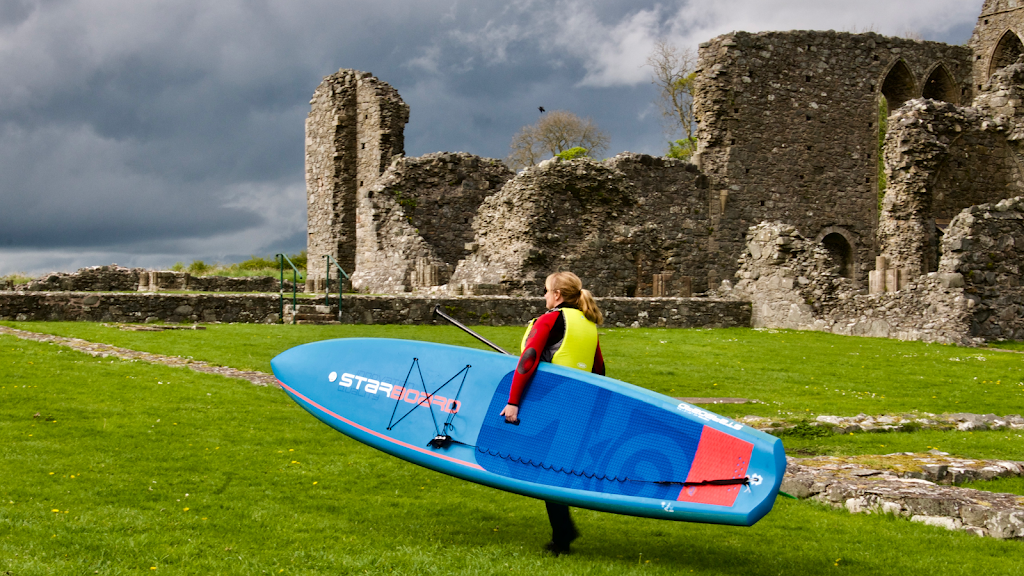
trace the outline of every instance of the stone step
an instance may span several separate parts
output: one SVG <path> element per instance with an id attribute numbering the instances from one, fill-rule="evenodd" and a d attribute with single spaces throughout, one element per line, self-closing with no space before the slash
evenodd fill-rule
<path id="1" fill-rule="evenodd" d="M 337 306 L 315 305 L 307 305 L 301 304 L 293 308 L 290 303 L 285 303 L 285 312 L 306 313 L 313 313 L 324 314 L 337 313 Z"/>
<path id="2" fill-rule="evenodd" d="M 300 313 L 291 315 L 286 314 L 286 317 L 290 317 L 297 321 L 305 321 L 324 320 L 326 321 L 337 320 L 338 316 L 337 314 L 307 314 Z"/>

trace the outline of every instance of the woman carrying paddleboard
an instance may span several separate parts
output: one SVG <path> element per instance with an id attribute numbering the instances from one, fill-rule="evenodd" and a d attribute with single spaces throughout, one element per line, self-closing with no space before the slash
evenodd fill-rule
<path id="1" fill-rule="evenodd" d="M 590 291 L 583 289 L 581 280 L 572 272 L 558 272 L 547 276 L 545 283 L 545 301 L 548 311 L 528 324 L 522 343 L 522 353 L 513 378 L 508 403 L 500 413 L 508 423 L 517 423 L 521 402 L 540 362 L 546 362 L 604 375 L 605 369 L 598 339 L 597 326 L 603 322 L 603 317 Z M 552 530 L 552 540 L 545 547 L 556 556 L 570 552 L 570 545 L 578 536 L 567 505 L 550 502 L 545 502 Z"/>

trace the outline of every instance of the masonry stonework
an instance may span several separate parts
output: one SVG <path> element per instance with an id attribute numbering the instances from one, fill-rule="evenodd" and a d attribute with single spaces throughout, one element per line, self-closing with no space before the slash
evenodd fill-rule
<path id="1" fill-rule="evenodd" d="M 709 203 L 714 231 L 707 248 L 716 264 L 713 276 L 731 278 L 749 227 L 764 220 L 782 220 L 821 241 L 830 227 L 851 261 L 847 275 L 862 280 L 874 264 L 877 215 L 878 119 L 881 98 L 886 98 L 891 109 L 924 93 L 956 103 L 970 95 L 971 52 L 966 48 L 877 35 L 806 31 L 726 34 L 701 45 L 695 106 L 699 122 L 699 163 L 710 180 Z"/>
<path id="2" fill-rule="evenodd" d="M 307 126 L 307 177 L 310 205 L 310 259 L 330 254 L 354 268 L 354 284 L 361 291 L 531 295 L 539 293 L 544 276 L 557 269 L 573 269 L 600 295 L 622 297 L 722 292 L 752 298 L 755 322 L 776 323 L 841 332 L 963 342 L 1018 331 L 1006 317 L 990 328 L 978 310 L 998 301 L 1016 311 L 1015 287 L 1002 282 L 988 287 L 984 297 L 942 268 L 948 245 L 945 237 L 964 208 L 995 204 L 1024 192 L 1024 128 L 1018 127 L 1024 80 L 1023 6 L 1016 0 L 986 0 L 969 46 L 829 31 L 733 32 L 700 45 L 694 101 L 699 145 L 693 164 L 626 153 L 602 162 L 549 160 L 513 176 L 491 160 L 463 154 L 401 158 L 401 130 L 409 112 L 395 90 L 366 73 L 342 70 L 316 89 Z M 892 112 L 882 133 L 880 110 Z M 783 245 L 757 247 L 761 237 Z M 883 162 L 887 186 L 877 176 Z M 737 289 L 728 282 L 739 273 Z"/>
<path id="3" fill-rule="evenodd" d="M 1024 53 L 1024 43 L 1020 40 L 1024 32 L 1024 3 L 1020 0 L 985 0 L 978 23 L 968 45 L 973 50 L 973 83 L 976 90 L 981 91 L 988 82 L 990 77 L 1000 69 L 1015 62 L 1020 55 Z"/>
<path id="4" fill-rule="evenodd" d="M 274 294 L 234 295 L 224 294 L 161 294 L 70 292 L 1 292 L 0 297 L 0 321 L 80 321 L 137 323 L 168 322 L 214 322 L 271 323 L 280 321 L 281 296 Z M 542 313 L 544 302 L 539 298 L 519 298 L 503 296 L 475 297 L 453 297 L 418 295 L 360 295 L 345 295 L 342 306 L 341 321 L 352 324 L 447 324 L 432 315 L 433 308 L 440 305 L 451 315 L 465 324 L 502 326 L 507 325 L 521 326 Z M 751 325 L 749 303 L 726 299 L 696 298 L 606 298 L 598 301 L 609 327 L 658 327 L 681 328 L 704 327 L 742 327 Z M 302 301 L 311 305 L 325 305 L 323 296 Z"/>
<path id="5" fill-rule="evenodd" d="M 696 277 L 696 291 L 705 291 L 707 256 L 703 248 L 709 232 L 705 197 L 706 182 L 694 165 L 677 160 L 625 153 L 603 162 L 581 159 L 565 162 L 556 158 L 525 170 L 482 204 L 474 225 L 477 235 L 473 253 L 458 265 L 451 283 L 459 290 L 472 291 L 478 286 L 491 286 L 504 293 L 536 295 L 542 294 L 544 278 L 553 270 L 573 270 L 597 296 L 654 296 L 654 276 L 668 276 L 667 288 L 659 296 L 689 296 L 688 276 Z"/>
<path id="6" fill-rule="evenodd" d="M 457 263 L 471 253 L 471 245 L 474 241 L 473 221 L 482 202 L 515 175 L 501 161 L 460 153 L 436 153 L 417 158 L 397 158 L 374 184 L 361 189 L 358 199 L 355 273 L 352 278 L 354 288 L 370 292 L 397 293 L 418 290 L 429 290 L 447 284 Z"/>
<path id="7" fill-rule="evenodd" d="M 735 287 L 723 292 L 741 300 L 752 300 L 752 324 L 756 326 L 826 331 L 838 334 L 883 337 L 969 345 L 995 339 L 1024 339 L 1024 291 L 1020 276 L 1024 263 L 1024 196 L 966 208 L 953 218 L 943 239 L 938 271 L 914 277 L 900 290 L 869 295 L 839 275 L 836 263 L 817 243 L 807 240 L 792 226 L 776 223 L 753 226 L 748 235 L 748 244 Z"/>
<path id="8" fill-rule="evenodd" d="M 361 189 L 372 184 L 390 163 L 393 156 L 404 154 L 404 126 L 408 120 L 409 108 L 392 87 L 365 72 L 341 69 L 337 74 L 326 77 L 316 90 L 310 102 L 311 112 L 306 121 L 306 169 L 308 232 L 307 250 L 312 262 L 320 263 L 324 255 L 329 255 L 350 275 L 356 268 L 357 195 Z M 319 289 L 324 285 L 324 267 L 311 264 L 307 282 L 310 290 Z"/>

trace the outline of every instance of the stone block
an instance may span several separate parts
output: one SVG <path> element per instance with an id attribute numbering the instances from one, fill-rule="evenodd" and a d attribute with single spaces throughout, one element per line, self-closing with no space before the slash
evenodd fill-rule
<path id="1" fill-rule="evenodd" d="M 1000 511 L 994 513 L 984 525 L 992 537 L 1003 539 L 1019 538 L 1024 537 L 1024 512 L 1016 511 Z"/>
<path id="2" fill-rule="evenodd" d="M 936 516 L 913 515 L 910 519 L 913 522 L 918 522 L 930 526 L 940 527 L 949 530 L 959 530 L 962 526 L 962 522 L 958 519 L 946 517 Z"/>
<path id="3" fill-rule="evenodd" d="M 959 504 L 956 500 L 948 498 L 940 498 L 922 497 L 916 498 L 908 497 L 904 501 L 907 508 L 912 515 L 929 516 L 959 516 Z"/>
<path id="4" fill-rule="evenodd" d="M 941 286 L 944 288 L 959 288 L 965 286 L 963 275 L 958 273 L 939 273 L 937 277 Z"/>
<path id="5" fill-rule="evenodd" d="M 899 269 L 887 269 L 885 272 L 885 292 L 896 292 L 900 290 L 900 286 L 901 278 L 903 274 L 903 270 Z"/>
<path id="6" fill-rule="evenodd" d="M 885 292 L 885 270 L 876 270 L 874 271 L 869 271 L 869 294 L 881 294 Z"/>

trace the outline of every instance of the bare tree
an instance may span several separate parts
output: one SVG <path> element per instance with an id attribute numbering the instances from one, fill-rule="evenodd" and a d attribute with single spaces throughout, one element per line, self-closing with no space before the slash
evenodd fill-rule
<path id="1" fill-rule="evenodd" d="M 672 138 L 681 132 L 682 138 L 671 145 L 671 151 L 687 158 L 696 148 L 696 121 L 693 103 L 693 97 L 696 75 L 697 55 L 692 49 L 680 49 L 665 40 L 659 40 L 646 62 L 653 70 L 652 83 L 658 87 L 659 93 L 657 101 L 663 117 L 665 131 Z"/>
<path id="2" fill-rule="evenodd" d="M 577 147 L 585 148 L 589 155 L 595 155 L 607 150 L 610 139 L 590 118 L 581 118 L 570 112 L 562 110 L 548 112 L 535 124 L 524 127 L 513 137 L 507 162 L 513 169 L 518 169 L 536 164 L 543 159 Z"/>

